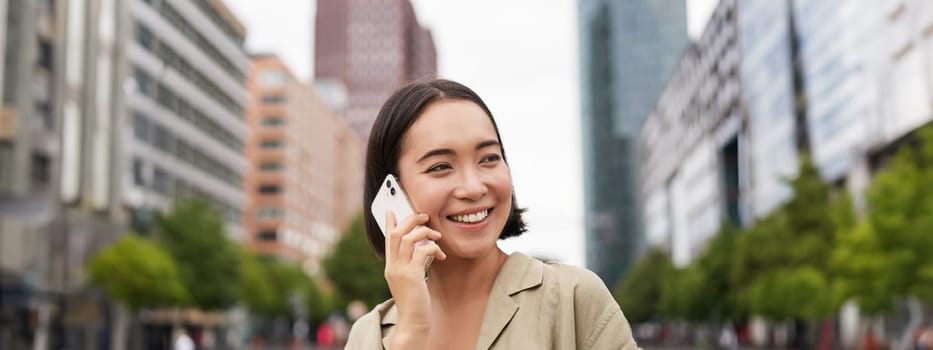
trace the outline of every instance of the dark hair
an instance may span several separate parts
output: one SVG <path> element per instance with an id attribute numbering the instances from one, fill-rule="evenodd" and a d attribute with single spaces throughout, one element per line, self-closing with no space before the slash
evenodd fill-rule
<path id="1" fill-rule="evenodd" d="M 399 158 L 404 135 L 426 107 L 433 102 L 445 100 L 463 100 L 475 103 L 487 114 L 494 127 L 498 141 L 502 145 L 501 137 L 495 121 L 487 106 L 477 94 L 466 86 L 450 80 L 438 79 L 416 82 L 401 88 L 392 94 L 382 106 L 371 130 L 368 142 L 366 158 L 363 202 L 366 233 L 371 246 L 378 257 L 384 257 L 384 237 L 371 211 L 370 204 L 374 199 L 386 174 L 398 174 L 397 162 Z M 511 197 L 511 210 L 505 226 L 500 234 L 499 239 L 519 236 L 527 230 L 521 215 L 526 209 L 518 209 L 514 191 Z M 507 163 L 503 145 L 502 158 Z"/>

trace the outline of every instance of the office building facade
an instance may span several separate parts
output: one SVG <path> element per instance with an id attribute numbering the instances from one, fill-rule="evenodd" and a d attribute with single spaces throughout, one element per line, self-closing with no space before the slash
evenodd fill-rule
<path id="1" fill-rule="evenodd" d="M 914 130 L 933 121 L 933 84 L 933 7 L 922 1 L 909 0 L 878 2 L 852 0 L 835 3 L 803 0 L 775 2 L 763 0 L 721 1 L 701 38 L 682 58 L 682 69 L 675 74 L 641 132 L 639 144 L 640 181 L 647 235 L 651 244 L 671 248 L 675 263 L 684 264 L 703 250 L 705 242 L 723 222 L 746 225 L 773 211 L 793 195 L 785 179 L 796 176 L 801 151 L 811 155 L 825 181 L 850 191 L 857 205 L 864 206 L 863 193 L 873 174 Z M 721 113 L 701 107 L 706 95 L 733 96 L 736 113 Z M 697 52 L 719 52 L 721 39 L 707 40 L 707 36 L 726 37 L 735 32 L 732 53 L 697 59 Z M 729 84 L 723 84 L 722 71 L 732 72 Z"/>
<path id="2" fill-rule="evenodd" d="M 137 0 L 35 1 L 15 0 L 0 3 L 3 47 L 3 101 L 0 123 L 0 267 L 2 277 L 0 315 L 0 347 L 34 344 L 36 348 L 94 348 L 107 326 L 100 296 L 85 288 L 87 281 L 83 265 L 93 254 L 127 230 L 153 225 L 151 211 L 168 209 L 178 197 L 200 197 L 210 202 L 225 217 L 230 237 L 237 238 L 242 227 L 240 213 L 244 200 L 240 183 L 245 166 L 242 147 L 246 132 L 242 108 L 246 98 L 243 80 L 247 60 L 243 47 L 244 29 L 220 0 Z M 10 333 L 7 322 L 29 328 Z"/>
<path id="3" fill-rule="evenodd" d="M 806 85 L 808 127 L 814 161 L 827 181 L 844 184 L 851 190 L 857 202 L 861 202 L 861 191 L 867 186 L 872 173 L 881 165 L 883 159 L 893 153 L 897 146 L 917 128 L 933 121 L 933 26 L 933 6 L 924 1 L 905 0 L 876 2 L 848 0 L 832 6 L 815 1 L 794 0 L 796 28 L 801 39 L 800 58 Z"/>
<path id="4" fill-rule="evenodd" d="M 287 66 L 274 55 L 254 55 L 247 79 L 247 85 L 251 96 L 247 111 L 247 121 L 250 131 L 246 152 L 249 163 L 244 189 L 248 198 L 245 220 L 247 233 L 246 246 L 255 252 L 302 264 L 314 271 L 347 225 L 351 215 L 361 212 L 362 193 L 363 141 L 317 94 L 311 86 L 296 79 Z"/>
<path id="5" fill-rule="evenodd" d="M 126 90 L 126 131 L 116 134 L 128 141 L 119 164 L 127 176 L 120 177 L 124 201 L 135 210 L 166 209 L 178 198 L 194 197 L 206 200 L 224 216 L 230 238 L 241 241 L 243 232 L 241 214 L 245 200 L 242 185 L 246 162 L 243 152 L 247 131 L 244 119 L 247 94 L 244 83 L 248 60 L 244 47 L 245 28 L 220 1 L 149 0 L 130 2 L 127 24 L 132 35 L 125 44 L 125 81 L 131 82 Z"/>
<path id="6" fill-rule="evenodd" d="M 652 110 L 656 100 L 682 52 L 687 46 L 685 4 L 681 1 L 628 1 L 582 0 L 578 2 L 579 30 L 582 132 L 584 167 L 585 231 L 586 264 L 612 288 L 624 273 L 642 245 L 642 228 L 636 188 L 636 165 L 635 150 L 637 137 L 643 121 Z"/>
<path id="7" fill-rule="evenodd" d="M 739 225 L 746 209 L 747 198 L 745 193 L 748 185 L 744 178 L 741 158 L 749 142 L 741 133 L 747 122 L 745 106 L 741 98 L 740 55 L 736 0 L 722 0 L 713 12 L 707 26 L 697 41 L 686 50 L 678 63 L 673 75 L 641 130 L 638 144 L 639 186 L 646 232 L 646 245 L 662 248 L 669 252 L 676 265 L 685 266 L 703 247 L 705 240 L 715 234 L 725 217 Z"/>
<path id="8" fill-rule="evenodd" d="M 799 151 L 806 151 L 807 144 L 799 134 L 807 130 L 799 125 L 797 105 L 799 88 L 794 79 L 794 39 L 789 2 L 724 0 L 719 2 L 700 38 L 684 55 L 678 69 L 641 132 L 639 143 L 639 162 L 642 166 L 639 180 L 644 206 L 643 213 L 650 245 L 668 248 L 676 265 L 684 266 L 705 249 L 705 243 L 725 224 L 743 226 L 772 211 L 791 196 L 791 190 L 784 179 L 796 176 Z"/>
<path id="9" fill-rule="evenodd" d="M 792 196 L 792 190 L 782 179 L 795 177 L 801 151 L 809 153 L 825 181 L 851 194 L 859 213 L 867 209 L 864 196 L 874 174 L 897 149 L 911 140 L 915 130 L 933 121 L 933 8 L 928 1 L 903 0 L 879 1 L 857 0 L 836 1 L 800 0 L 776 1 L 759 0 L 721 1 L 704 33 L 717 31 L 719 12 L 729 3 L 735 8 L 739 58 L 738 69 L 740 116 L 737 123 L 728 118 L 721 124 L 728 127 L 695 129 L 695 124 L 675 118 L 681 98 L 669 98 L 666 91 L 642 131 L 639 152 L 644 171 L 640 179 L 644 191 L 646 227 L 653 244 L 672 247 L 673 260 L 683 266 L 701 251 L 713 228 L 724 222 L 753 225 L 755 219 L 770 213 Z M 851 303 L 840 314 L 840 338 L 845 347 L 857 345 L 858 313 Z M 691 130 L 719 142 L 711 153 L 700 143 L 681 144 Z M 666 90 L 691 90 L 690 80 L 675 77 Z M 693 220 L 694 216 L 711 208 L 721 213 L 708 222 Z M 688 101 L 713 91 L 722 94 L 722 87 L 702 85 Z M 688 178 L 697 169 L 713 169 L 711 182 L 702 177 Z M 713 58 L 715 67 L 731 65 L 729 58 Z M 717 114 L 701 113 L 701 120 L 718 120 Z M 706 193 L 701 204 L 692 208 L 698 193 Z M 699 42 L 702 51 L 717 46 Z M 697 160 L 698 151 L 711 155 Z M 697 75 L 706 76 L 711 72 L 698 71 Z"/>
<path id="10" fill-rule="evenodd" d="M 433 78 L 437 73 L 436 50 L 431 32 L 418 24 L 415 13 L 409 0 L 352 0 L 342 1 L 318 0 L 315 23 L 315 79 L 332 85 L 339 84 L 346 92 L 346 108 L 343 116 L 359 134 L 367 136 L 380 107 L 391 92 L 409 82 L 421 79 Z"/>

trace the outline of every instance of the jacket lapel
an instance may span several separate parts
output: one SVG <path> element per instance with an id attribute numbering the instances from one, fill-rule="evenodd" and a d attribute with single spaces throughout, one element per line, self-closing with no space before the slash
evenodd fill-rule
<path id="1" fill-rule="evenodd" d="M 512 297 L 522 291 L 539 286 L 543 281 L 544 263 L 520 253 L 516 252 L 511 254 L 501 269 L 494 282 L 487 304 L 477 344 L 477 349 L 485 350 L 490 348 L 519 310 L 520 306 Z M 391 303 L 382 317 L 381 323 L 385 336 L 381 339 L 385 349 L 389 348 L 397 319 L 397 310 L 393 302 Z"/>
<path id="2" fill-rule="evenodd" d="M 510 255 L 497 276 L 489 297 L 479 338 L 477 344 L 477 349 L 489 349 L 518 311 L 521 306 L 511 297 L 523 291 L 541 285 L 543 280 L 543 263 L 516 251 Z"/>
<path id="3" fill-rule="evenodd" d="M 511 320 L 519 308 L 519 307 L 502 288 L 494 286 L 489 297 L 483 320 L 477 345 L 477 349 L 488 349 L 498 337 Z"/>
<path id="4" fill-rule="evenodd" d="M 382 339 L 383 349 L 389 349 L 389 345 L 391 342 L 392 337 L 394 333 L 394 329 L 397 322 L 397 309 L 393 302 L 384 315 L 381 321 L 381 325 L 384 331 L 383 333 L 384 335 Z"/>

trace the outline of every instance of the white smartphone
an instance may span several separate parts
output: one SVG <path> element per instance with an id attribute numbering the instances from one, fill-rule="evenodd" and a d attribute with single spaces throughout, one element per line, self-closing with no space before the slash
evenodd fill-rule
<path id="1" fill-rule="evenodd" d="M 389 174 L 382 183 L 371 205 L 371 210 L 372 214 L 383 234 L 385 236 L 387 231 L 386 226 L 386 211 L 391 210 L 394 214 L 397 222 L 415 214 L 411 204 L 406 194 L 393 174 Z M 416 243 L 416 247 L 426 244 L 435 244 L 430 240 L 423 240 Z M 425 264 L 426 270 L 433 261 L 433 257 L 429 257 Z"/>

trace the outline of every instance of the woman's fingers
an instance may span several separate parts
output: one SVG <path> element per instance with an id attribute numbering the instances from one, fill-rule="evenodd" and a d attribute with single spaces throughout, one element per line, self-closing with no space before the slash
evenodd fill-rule
<path id="1" fill-rule="evenodd" d="M 388 263 L 395 260 L 397 255 L 395 252 L 397 252 L 398 241 L 397 239 L 393 240 L 391 232 L 393 232 L 396 226 L 396 219 L 394 213 L 390 210 L 386 210 L 385 215 L 385 221 L 386 225 L 384 234 L 385 252 L 386 263 Z"/>
<path id="2" fill-rule="evenodd" d="M 446 255 L 440 247 L 440 246 L 433 242 L 430 242 L 426 244 L 421 244 L 415 247 L 412 257 L 412 262 L 417 262 L 424 266 L 427 262 L 429 257 L 433 257 L 438 260 L 446 260 Z"/>
<path id="3" fill-rule="evenodd" d="M 386 235 L 385 239 L 386 243 L 386 257 L 387 263 L 398 259 L 399 255 L 399 246 L 401 242 L 401 238 L 411 232 L 417 226 L 428 222 L 428 214 L 418 214 L 409 216 L 397 223 L 395 215 L 391 210 L 386 210 Z"/>
<path id="4" fill-rule="evenodd" d="M 437 240 L 441 238 L 441 234 L 438 232 L 424 226 L 418 226 L 401 238 L 401 241 L 398 247 L 398 253 L 397 257 L 398 261 L 405 263 L 412 261 L 412 252 L 414 251 L 416 243 L 425 240 Z"/>

